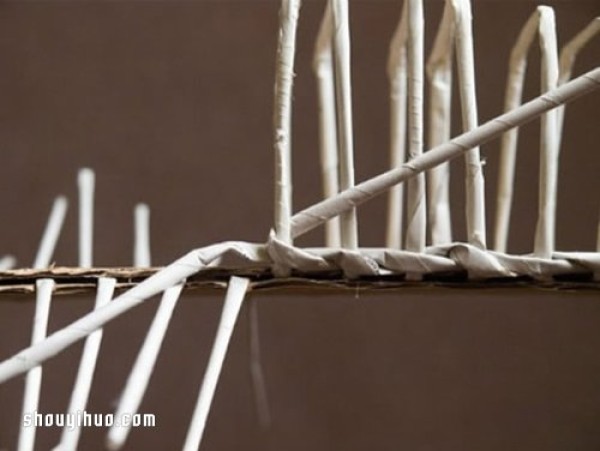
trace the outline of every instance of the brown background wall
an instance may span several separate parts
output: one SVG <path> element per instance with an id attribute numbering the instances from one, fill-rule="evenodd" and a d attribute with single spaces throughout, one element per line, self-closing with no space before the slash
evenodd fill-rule
<path id="1" fill-rule="evenodd" d="M 153 264 L 163 265 L 192 248 L 230 239 L 261 241 L 266 238 L 272 219 L 272 174 L 271 121 L 278 6 L 277 1 L 197 1 L 0 2 L 0 149 L 2 153 L 0 246 L 26 266 L 32 262 L 53 196 L 61 192 L 70 196 L 71 208 L 55 259 L 60 265 L 76 265 L 76 169 L 87 165 L 97 170 L 95 257 L 96 265 L 129 265 L 132 253 L 132 207 L 142 200 L 152 205 Z M 255 414 L 248 370 L 247 325 L 244 309 L 230 348 L 206 432 L 204 450 L 361 450 L 365 449 L 458 450 L 592 450 L 600 448 L 600 307 L 597 294 L 535 291 L 407 290 L 389 294 L 289 295 L 258 295 L 267 387 L 274 419 L 270 432 L 260 431 Z M 218 320 L 221 295 L 186 294 L 177 310 L 141 411 L 157 413 L 157 429 L 133 431 L 127 449 L 177 449 L 181 446 Z M 385 64 L 387 47 L 401 8 L 399 0 L 351 1 L 357 180 L 361 180 L 386 169 L 388 136 Z M 559 190 L 557 245 L 562 250 L 593 250 L 598 214 L 598 94 L 581 100 L 568 109 Z M 300 22 L 294 109 L 294 199 L 296 211 L 320 199 L 315 88 L 310 69 L 311 52 L 324 2 L 305 0 Z M 535 8 L 534 1 L 474 1 L 474 23 L 481 121 L 501 112 L 508 53 L 521 26 Z M 88 411 L 111 412 L 157 305 L 154 299 L 107 327 Z M 531 251 L 535 219 L 538 128 L 534 123 L 522 130 L 510 251 L 520 253 Z M 81 350 L 78 344 L 45 365 L 41 411 L 64 412 Z M 16 297 L 13 302 L 0 301 L 0 358 L 9 357 L 28 343 L 34 303 Z M 23 384 L 20 378 L 0 386 L 0 448 L 15 449 Z M 600 12 L 597 1 L 549 1 L 556 9 L 560 43 L 565 42 Z M 384 199 L 360 209 L 360 240 L 364 246 L 383 245 Z M 57 298 L 52 308 L 50 330 L 55 330 L 91 309 L 91 296 Z M 452 164 L 455 237 L 464 239 L 462 161 Z M 494 195 L 498 142 L 484 146 L 490 206 Z M 427 45 L 430 49 L 443 2 L 427 3 Z M 525 96 L 531 98 L 539 87 L 538 50 L 533 48 Z M 576 73 L 597 66 L 600 47 L 597 40 L 579 57 Z M 104 431 L 85 429 L 81 450 L 101 449 Z M 48 449 L 58 441 L 59 429 L 39 430 L 38 449 Z M 302 245 L 321 243 L 321 230 L 298 241 Z"/>

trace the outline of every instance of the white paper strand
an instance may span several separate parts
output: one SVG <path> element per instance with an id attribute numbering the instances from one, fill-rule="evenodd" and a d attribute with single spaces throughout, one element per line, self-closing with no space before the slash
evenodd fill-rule
<path id="1" fill-rule="evenodd" d="M 164 293 L 155 316 L 133 366 L 123 391 L 114 418 L 122 418 L 124 414 L 131 415 L 137 414 L 151 377 L 161 347 L 173 313 L 183 288 L 183 284 L 179 284 L 167 289 Z M 108 450 L 117 450 L 122 448 L 131 430 L 131 424 L 126 425 L 113 425 L 108 432 L 106 445 Z"/>
<path id="2" fill-rule="evenodd" d="M 84 168 L 79 171 L 78 176 L 79 200 L 79 266 L 87 268 L 92 266 L 93 240 L 93 227 L 94 189 L 95 179 L 94 172 L 90 169 Z"/>
<path id="3" fill-rule="evenodd" d="M 333 18 L 331 10 L 331 5 L 328 1 L 326 7 L 316 42 L 313 61 L 313 67 L 318 89 L 319 125 L 319 142 L 324 198 L 331 197 L 339 192 L 338 163 L 338 152 L 336 107 L 332 41 L 333 37 Z M 338 248 L 341 243 L 339 218 L 334 218 L 325 224 L 325 240 L 326 246 Z"/>
<path id="4" fill-rule="evenodd" d="M 437 146 L 449 140 L 451 136 L 451 116 L 453 43 L 455 36 L 455 16 L 451 2 L 446 1 L 443 14 L 426 68 L 429 84 L 429 109 L 428 144 L 430 148 Z M 449 163 L 443 163 L 429 171 L 427 175 L 428 195 L 428 222 L 431 233 L 431 244 L 436 245 L 452 242 L 450 205 L 449 200 L 449 184 L 450 170 Z"/>
<path id="5" fill-rule="evenodd" d="M 87 338 L 85 342 L 80 362 L 69 405 L 67 411 L 67 415 L 74 416 L 81 412 L 85 411 L 87 404 L 92 383 L 103 334 L 103 329 L 100 328 L 91 333 Z M 65 424 L 62 433 L 60 443 L 53 449 L 59 451 L 76 451 L 81 433 L 81 424 L 69 425 Z M 94 308 L 96 310 L 108 304 L 112 298 L 116 282 L 114 278 L 99 277 L 98 282 L 97 294 Z"/>
<path id="6" fill-rule="evenodd" d="M 36 429 L 35 425 L 25 426 L 24 417 L 26 414 L 33 415 L 37 412 L 38 408 L 42 379 L 42 368 L 40 364 L 32 367 L 27 373 L 25 381 L 25 388 L 23 402 L 22 413 L 20 417 L 20 430 L 18 442 L 18 451 L 34 451 Z M 40 279 L 36 281 L 36 293 L 35 314 L 33 322 L 31 344 L 33 346 L 42 342 L 46 337 L 47 328 L 53 288 L 56 285 L 52 279 Z"/>
<path id="7" fill-rule="evenodd" d="M 348 0 L 330 0 L 332 7 L 334 30 L 335 87 L 337 104 L 338 137 L 339 151 L 339 181 L 341 190 L 349 189 L 354 186 L 353 126 L 352 109 L 351 66 Z M 340 215 L 341 235 L 341 246 L 348 249 L 356 249 L 358 245 L 358 237 L 356 211 L 351 209 Z"/>
<path id="8" fill-rule="evenodd" d="M 471 7 L 470 0 L 451 0 L 456 20 L 456 33 L 455 46 L 457 61 L 459 88 L 460 93 L 463 131 L 472 131 L 478 127 L 478 116 L 476 90 Z M 470 149 L 466 154 L 466 211 L 468 242 L 473 245 L 486 250 L 485 196 L 483 171 L 480 157 L 479 144 Z"/>
<path id="9" fill-rule="evenodd" d="M 409 159 L 415 159 L 423 153 L 423 114 L 424 92 L 424 25 L 423 4 L 422 0 L 408 0 L 408 114 L 408 121 Z M 420 174 L 408 180 L 407 189 L 407 216 L 406 249 L 413 252 L 423 252 L 426 242 L 426 211 L 425 174 Z"/>
<path id="10" fill-rule="evenodd" d="M 279 238 L 289 243 L 293 242 L 290 232 L 290 221 L 292 209 L 291 143 L 292 92 L 293 86 L 296 32 L 300 6 L 300 0 L 281 0 L 280 26 L 277 56 L 277 64 L 275 86 L 274 128 L 275 172 L 275 228 Z"/>
<path id="11" fill-rule="evenodd" d="M 505 100 L 505 111 L 510 111 L 521 104 L 528 52 L 535 35 L 539 34 L 542 57 L 541 62 L 541 72 L 542 76 L 541 89 L 542 93 L 557 86 L 558 76 L 558 62 L 554 13 L 551 7 L 540 6 L 524 26 L 511 53 Z M 540 152 L 540 186 L 538 216 L 535 237 L 534 251 L 538 256 L 549 257 L 554 249 L 554 233 L 556 193 L 556 184 L 558 165 L 557 126 L 557 111 L 551 111 L 542 116 Z M 506 252 L 511 208 L 512 202 L 518 133 L 518 129 L 512 129 L 502 136 L 496 214 L 495 251 Z"/>
<path id="12" fill-rule="evenodd" d="M 147 204 L 139 203 L 141 204 L 136 205 L 134 212 L 134 266 L 139 267 L 149 267 L 151 259 L 150 254 L 150 210 Z"/>
<path id="13" fill-rule="evenodd" d="M 33 265 L 33 267 L 37 269 L 49 267 L 61 231 L 68 205 L 67 199 L 63 196 L 60 196 L 55 199 L 45 230 Z"/>
<path id="14" fill-rule="evenodd" d="M 406 49 L 408 32 L 407 28 L 407 1 L 404 1 L 402 11 L 398 25 L 391 40 L 388 58 L 388 75 L 390 94 L 390 169 L 397 168 L 405 162 L 406 156 L 407 103 L 407 53 Z M 390 189 L 388 196 L 386 236 L 386 247 L 394 249 L 402 249 L 402 229 L 404 193 L 404 186 L 400 184 Z"/>
<path id="15" fill-rule="evenodd" d="M 249 284 L 249 279 L 236 277 L 232 277 L 229 282 L 221 317 L 217 332 L 196 405 L 182 451 L 197 451 L 200 446 L 212 400 L 214 395 L 224 360 L 239 312 Z"/>

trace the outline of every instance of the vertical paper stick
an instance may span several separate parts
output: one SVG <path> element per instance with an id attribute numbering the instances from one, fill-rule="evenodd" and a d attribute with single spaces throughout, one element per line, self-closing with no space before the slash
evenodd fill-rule
<path id="1" fill-rule="evenodd" d="M 145 204 L 141 203 L 135 206 L 134 219 L 134 266 L 139 267 L 149 267 L 151 259 L 150 254 L 150 208 Z"/>
<path id="2" fill-rule="evenodd" d="M 87 404 L 95 370 L 97 358 L 99 353 L 103 333 L 103 329 L 98 329 L 90 334 L 85 341 L 82 354 L 69 405 L 67 411 L 67 416 L 75 416 L 80 412 L 85 411 Z M 81 433 L 81 424 L 69 425 L 65 425 L 62 432 L 60 443 L 55 449 L 62 451 L 76 451 Z M 113 296 L 114 290 L 116 283 L 116 279 L 112 278 L 100 277 L 98 281 L 96 300 L 94 309 L 96 310 L 108 304 Z"/>
<path id="3" fill-rule="evenodd" d="M 28 371 L 25 380 L 25 389 L 23 403 L 22 414 L 20 418 L 20 432 L 18 442 L 18 451 L 33 451 L 35 443 L 36 427 L 32 425 L 25 427 L 23 419 L 25 414 L 33 415 L 38 411 L 39 398 L 42 380 L 42 366 L 38 365 Z M 32 330 L 31 346 L 35 345 L 43 341 L 46 336 L 52 293 L 55 284 L 52 279 L 40 279 L 36 281 L 36 296 L 35 313 Z"/>
<path id="4" fill-rule="evenodd" d="M 291 147 L 291 134 L 292 98 L 296 33 L 300 4 L 300 0 L 282 0 L 280 14 L 280 26 L 277 56 L 277 63 L 275 89 L 274 130 L 275 165 L 275 229 L 278 239 L 288 244 L 292 243 L 290 231 L 290 222 L 292 207 Z"/>
<path id="5" fill-rule="evenodd" d="M 149 383 L 159 353 L 174 310 L 184 284 L 180 284 L 167 289 L 164 293 L 153 321 L 131 371 L 114 417 L 122 419 L 124 414 L 133 415 L 137 413 Z M 111 450 L 117 450 L 122 448 L 131 430 L 131 424 L 126 425 L 113 425 L 109 430 L 107 438 L 107 448 Z"/>
<path id="6" fill-rule="evenodd" d="M 390 89 L 390 169 L 398 168 L 405 162 L 406 156 L 407 103 L 407 56 L 406 52 L 407 36 L 407 1 L 404 1 L 401 16 L 397 27 L 391 40 L 388 59 L 388 77 Z M 386 236 L 386 244 L 388 248 L 398 249 L 402 247 L 403 196 L 404 188 L 401 184 L 389 189 L 388 202 Z"/>
<path id="7" fill-rule="evenodd" d="M 336 108 L 332 45 L 333 33 L 333 19 L 331 9 L 331 4 L 327 2 L 316 43 L 313 62 L 313 68 L 316 78 L 318 90 L 319 120 L 319 141 L 324 199 L 339 193 L 338 162 L 338 153 Z M 326 246 L 336 248 L 340 246 L 340 225 L 339 218 L 334 218 L 326 223 L 325 240 Z"/>
<path id="8" fill-rule="evenodd" d="M 541 91 L 545 92 L 556 87 L 558 78 L 558 61 L 556 43 L 556 30 L 553 9 L 541 5 L 525 24 L 511 53 L 505 100 L 505 112 L 520 106 L 527 64 L 527 54 L 535 35 L 539 34 L 542 57 L 541 66 Z M 550 258 L 554 248 L 554 233 L 557 173 L 558 167 L 558 144 L 557 139 L 558 111 L 551 111 L 542 116 L 541 123 L 540 166 L 540 188 L 538 207 L 538 219 L 536 227 L 534 250 L 537 256 Z M 502 136 L 498 186 L 495 235 L 494 246 L 497 251 L 505 252 L 508 238 L 510 215 L 512 203 L 518 134 L 518 129 L 512 129 Z"/>
<path id="9" fill-rule="evenodd" d="M 78 172 L 79 202 L 79 267 L 92 267 L 92 256 L 93 250 L 92 246 L 93 238 L 93 226 L 94 190 L 95 178 L 94 173 L 91 169 L 83 168 Z"/>
<path id="10" fill-rule="evenodd" d="M 447 0 L 452 2 L 456 17 L 456 49 L 459 86 L 463 127 L 464 132 L 476 129 L 478 125 L 478 113 L 476 91 L 471 6 L 470 0 Z M 486 250 L 485 198 L 483 173 L 480 158 L 479 146 L 469 149 L 466 155 L 466 208 L 468 243 Z"/>
<path id="11" fill-rule="evenodd" d="M 540 162 L 538 212 L 538 218 L 535 233 L 534 254 L 542 258 L 552 258 L 555 245 L 555 225 L 559 159 L 558 136 L 558 109 L 545 113 L 541 118 L 540 143 Z M 541 91 L 545 92 L 557 88 L 559 71 L 558 64 L 558 51 L 554 11 L 551 7 L 539 6 L 538 10 L 540 14 L 539 28 L 541 52 Z"/>
<path id="12" fill-rule="evenodd" d="M 209 411 L 230 339 L 244 298 L 249 285 L 249 279 L 236 277 L 232 277 L 229 282 L 222 313 L 218 329 L 202 384 L 197 402 L 186 438 L 183 451 L 197 451 L 200 446 Z"/>
<path id="13" fill-rule="evenodd" d="M 335 91 L 336 91 L 340 170 L 339 175 L 341 190 L 349 189 L 354 186 L 353 126 L 352 109 L 351 66 L 348 0 L 330 0 L 332 5 L 334 28 Z M 348 249 L 356 249 L 358 245 L 357 219 L 355 209 L 351 209 L 340 216 L 341 232 L 341 246 Z"/>
<path id="14" fill-rule="evenodd" d="M 506 252 L 513 195 L 515 161 L 519 128 L 514 128 L 502 135 L 500 147 L 500 163 L 498 177 L 498 187 L 496 203 L 496 215 L 494 249 L 500 252 Z M 504 111 L 508 112 L 521 105 L 522 93 L 527 63 L 526 56 L 537 31 L 539 20 L 539 13 L 537 10 L 528 20 L 522 29 L 511 52 L 509 63 L 509 70 L 505 94 Z"/>
<path id="15" fill-rule="evenodd" d="M 53 254 L 61 231 L 68 205 L 67 200 L 64 196 L 60 196 L 55 199 L 45 230 L 33 265 L 33 268 L 39 269 L 48 267 L 51 263 Z"/>
<path id="16" fill-rule="evenodd" d="M 451 135 L 452 67 L 453 45 L 455 30 L 455 16 L 450 2 L 446 2 L 442 18 L 438 29 L 433 48 L 427 63 L 427 71 L 429 86 L 429 106 L 428 147 L 433 148 L 449 140 Z M 449 163 L 444 163 L 428 171 L 427 175 L 428 195 L 428 221 L 431 232 L 431 245 L 441 245 L 452 241 L 450 208 L 449 199 L 449 184 L 450 168 Z"/>
<path id="17" fill-rule="evenodd" d="M 408 0 L 408 91 L 409 159 L 417 158 L 423 151 L 423 129 L 424 63 L 424 25 L 422 0 Z M 407 188 L 407 216 L 406 249 L 415 252 L 423 252 L 426 242 L 426 214 L 425 181 L 424 174 L 420 174 L 408 181 Z"/>

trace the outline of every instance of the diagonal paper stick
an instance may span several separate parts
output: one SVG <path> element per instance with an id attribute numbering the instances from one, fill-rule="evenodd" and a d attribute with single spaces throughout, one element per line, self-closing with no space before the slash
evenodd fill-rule
<path id="1" fill-rule="evenodd" d="M 208 415 L 232 333 L 244 298 L 249 284 L 249 279 L 236 277 L 232 277 L 229 282 L 221 317 L 217 332 L 196 405 L 190 424 L 183 449 L 183 451 L 197 451 L 200 446 Z"/>
<path id="2" fill-rule="evenodd" d="M 99 352 L 103 334 L 103 329 L 98 329 L 89 335 L 85 342 L 76 378 L 67 412 L 72 415 L 74 415 L 85 410 L 86 408 L 93 379 L 97 358 Z M 60 443 L 53 449 L 63 451 L 73 451 L 77 449 L 78 444 L 81 433 L 81 424 L 69 425 L 65 425 L 62 431 Z M 114 289 L 116 284 L 116 279 L 100 277 L 98 281 L 97 295 L 95 305 L 95 310 L 109 303 L 113 296 Z"/>
<path id="3" fill-rule="evenodd" d="M 598 88 L 600 84 L 600 67 L 589 72 L 516 108 L 493 119 L 473 130 L 466 132 L 451 140 L 396 168 L 383 173 L 342 192 L 334 197 L 320 202 L 292 216 L 292 236 L 298 237 L 333 217 L 353 208 L 386 191 L 393 186 L 406 180 L 419 173 L 464 153 L 498 136 L 506 131 L 524 124 L 550 110 L 573 100 Z"/>
<path id="4" fill-rule="evenodd" d="M 33 266 L 35 268 L 45 268 L 49 266 L 61 231 L 68 205 L 67 200 L 64 196 L 60 196 L 55 199 L 42 239 Z"/>
<path id="5" fill-rule="evenodd" d="M 26 427 L 23 419 L 26 414 L 32 415 L 37 411 L 42 380 L 42 367 L 39 365 L 32 368 L 27 374 L 25 382 L 25 388 L 20 426 L 20 430 L 18 442 L 18 451 L 33 451 L 35 442 L 36 426 L 30 426 Z M 36 296 L 35 313 L 32 331 L 31 345 L 35 345 L 43 341 L 46 336 L 50 306 L 51 306 L 52 291 L 55 285 L 53 279 L 40 279 L 36 281 Z"/>

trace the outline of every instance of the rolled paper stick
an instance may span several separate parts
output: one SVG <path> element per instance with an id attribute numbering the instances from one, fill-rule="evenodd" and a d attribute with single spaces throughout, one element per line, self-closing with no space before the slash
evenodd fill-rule
<path id="1" fill-rule="evenodd" d="M 446 2 L 443 14 L 426 68 L 429 85 L 429 110 L 428 143 L 429 147 L 435 147 L 449 140 L 451 136 L 451 128 L 452 70 L 453 45 L 455 30 L 455 16 L 450 2 Z M 449 197 L 449 182 L 450 168 L 448 163 L 443 163 L 428 172 L 428 223 L 430 228 L 432 245 L 440 245 L 452 242 L 452 233 Z"/>
<path id="2" fill-rule="evenodd" d="M 494 250 L 499 252 L 506 252 L 511 208 L 513 196 L 514 176 L 517 144 L 519 129 L 515 127 L 502 135 L 500 147 L 500 163 L 498 177 L 498 186 L 496 204 Z M 504 111 L 510 111 L 516 108 L 521 104 L 522 94 L 527 64 L 526 56 L 537 31 L 539 22 L 539 11 L 535 11 L 530 17 L 522 29 L 512 50 L 509 61 L 509 66 L 504 104 Z"/>
<path id="3" fill-rule="evenodd" d="M 149 383 L 159 353 L 174 310 L 183 288 L 183 284 L 179 284 L 167 289 L 164 293 L 153 321 L 131 371 L 121 397 L 114 418 L 122 418 L 124 414 L 132 415 L 137 413 Z M 117 450 L 122 448 L 131 430 L 131 424 L 123 425 L 114 424 L 109 430 L 107 438 L 107 449 L 112 450 Z"/>
<path id="4" fill-rule="evenodd" d="M 339 152 L 339 178 L 341 190 L 348 189 L 354 186 L 354 158 L 352 100 L 350 44 L 348 0 L 329 0 L 332 5 L 334 28 L 334 34 L 335 88 L 336 92 Z M 351 209 L 340 215 L 341 237 L 341 246 L 348 249 L 356 249 L 358 245 L 358 236 L 356 211 Z"/>
<path id="5" fill-rule="evenodd" d="M 527 64 L 527 55 L 535 36 L 539 34 L 542 53 L 541 69 L 542 77 L 541 91 L 544 92 L 556 86 L 558 71 L 554 14 L 552 9 L 541 5 L 532 15 L 524 26 L 511 52 L 505 99 L 505 111 L 509 111 L 521 104 Z M 494 249 L 500 252 L 506 252 L 512 203 L 518 134 L 518 129 L 512 129 L 502 136 L 497 198 Z M 557 178 L 550 174 L 556 171 L 558 160 L 556 133 L 556 110 L 543 115 L 540 148 L 540 191 L 540 199 L 555 198 L 555 195 L 545 192 L 552 187 L 552 180 Z M 550 200 L 548 206 L 540 203 L 535 248 L 539 256 L 550 257 L 553 247 L 554 201 Z"/>
<path id="6" fill-rule="evenodd" d="M 38 408 L 42 379 L 42 366 L 34 366 L 27 373 L 25 381 L 25 388 L 20 426 L 20 430 L 17 451 L 33 451 L 35 444 L 36 426 L 25 426 L 23 419 L 26 414 L 33 415 L 37 412 Z M 52 293 L 55 284 L 52 279 L 38 279 L 36 282 L 36 295 L 35 314 L 33 323 L 31 344 L 35 345 L 43 341 L 46 336 Z"/>
<path id="7" fill-rule="evenodd" d="M 97 359 L 100 349 L 103 332 L 101 328 L 91 333 L 87 338 L 85 342 L 76 378 L 74 384 L 69 405 L 67 411 L 67 416 L 74 416 L 81 412 L 85 411 L 87 404 L 92 383 Z M 81 424 L 69 425 L 65 424 L 63 428 L 59 445 L 54 449 L 62 451 L 73 451 L 77 449 L 78 444 L 81 433 Z M 113 296 L 114 290 L 117 280 L 113 278 L 99 277 L 95 306 L 95 310 L 109 303 Z"/>
<path id="8" fill-rule="evenodd" d="M 588 25 L 566 44 L 561 49 L 559 61 L 559 75 L 558 84 L 561 85 L 570 80 L 575 61 L 578 54 L 600 31 L 600 15 L 591 21 Z M 558 145 L 560 150 L 561 145 L 564 119 L 564 107 L 558 108 Z"/>
<path id="9" fill-rule="evenodd" d="M 319 118 L 319 141 L 324 199 L 339 193 L 338 162 L 338 153 L 336 108 L 332 42 L 333 36 L 333 18 L 331 10 L 331 4 L 327 2 L 316 43 L 313 62 L 313 67 L 317 82 L 318 92 Z M 326 223 L 325 240 L 326 246 L 336 248 L 340 246 L 340 227 L 339 218 L 334 218 Z"/>
<path id="10" fill-rule="evenodd" d="M 79 171 L 78 176 L 79 200 L 79 267 L 92 267 L 93 240 L 93 218 L 94 196 L 94 189 L 95 179 L 94 172 L 90 169 L 84 168 Z"/>
<path id="11" fill-rule="evenodd" d="M 534 248 L 534 255 L 543 258 L 552 258 L 555 246 L 555 224 L 559 158 L 558 135 L 558 109 L 547 112 L 541 117 L 540 144 L 539 192 L 538 199 L 538 216 L 535 233 Z M 558 49 L 554 11 L 551 7 L 539 6 L 540 16 L 539 29 L 541 53 L 541 91 L 545 92 L 557 87 L 559 71 L 558 58 Z"/>
<path id="12" fill-rule="evenodd" d="M 460 93 L 463 131 L 468 131 L 476 129 L 478 124 L 478 113 L 476 91 L 471 6 L 470 0 L 448 0 L 453 4 L 456 24 L 455 47 L 456 51 L 458 75 L 458 84 Z M 483 172 L 481 163 L 479 145 L 470 149 L 466 154 L 465 160 L 466 166 L 466 215 L 468 242 L 473 245 L 482 249 L 486 249 L 485 197 Z"/>
<path id="13" fill-rule="evenodd" d="M 329 219 L 363 203 L 386 191 L 393 186 L 407 180 L 417 174 L 451 159 L 485 143 L 511 128 L 521 126 L 546 112 L 563 104 L 570 102 L 583 95 L 588 94 L 600 87 L 600 67 L 589 72 L 520 106 L 489 121 L 473 130 L 468 131 L 406 163 L 398 168 L 387 171 L 359 184 L 354 188 L 343 191 L 334 197 L 322 201 L 295 214 L 292 219 L 292 235 L 297 237 L 313 229 Z"/>
<path id="14" fill-rule="evenodd" d="M 388 58 L 388 75 L 390 94 L 390 169 L 396 168 L 405 162 L 406 156 L 407 103 L 407 59 L 406 44 L 408 32 L 407 27 L 407 3 L 405 0 L 400 19 L 391 41 Z M 394 249 L 401 249 L 402 243 L 403 195 L 403 185 L 396 185 L 389 191 L 387 213 L 386 240 L 386 247 Z"/>
<path id="15" fill-rule="evenodd" d="M 134 217 L 134 266 L 139 267 L 149 267 L 151 259 L 150 254 L 150 208 L 145 204 L 141 203 L 135 206 Z"/>
<path id="16" fill-rule="evenodd" d="M 197 401 L 182 451 L 197 451 L 200 446 L 207 419 L 227 350 L 242 303 L 249 285 L 249 278 L 232 277 L 229 282 L 221 317 L 216 336 Z"/>
<path id="17" fill-rule="evenodd" d="M 52 260 L 52 258 L 62 227 L 67 209 L 68 203 L 66 197 L 62 196 L 58 196 L 55 200 L 39 247 L 35 260 L 33 264 L 33 268 L 39 269 L 48 267 Z"/>
<path id="18" fill-rule="evenodd" d="M 423 6 L 422 0 L 408 0 L 408 125 L 409 159 L 417 158 L 423 151 L 423 111 L 424 89 L 424 29 Z M 421 252 L 425 249 L 426 241 L 426 209 L 425 174 L 419 174 L 408 181 L 407 190 L 407 216 L 406 249 L 415 252 Z"/>
<path id="19" fill-rule="evenodd" d="M 292 209 L 291 145 L 292 92 L 293 88 L 295 47 L 296 41 L 296 32 L 300 6 L 300 0 L 282 0 L 280 14 L 280 28 L 277 55 L 277 61 L 275 89 L 274 126 L 275 174 L 275 229 L 278 239 L 290 245 L 292 241 L 290 233 L 290 221 Z"/>

